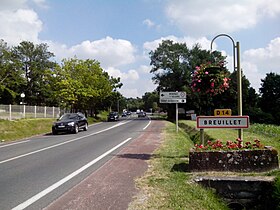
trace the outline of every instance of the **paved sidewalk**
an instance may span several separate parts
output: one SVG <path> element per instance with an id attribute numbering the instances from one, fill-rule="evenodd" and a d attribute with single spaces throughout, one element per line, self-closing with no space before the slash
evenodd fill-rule
<path id="1" fill-rule="evenodd" d="M 114 157 L 103 166 L 80 183 L 51 204 L 45 209 L 50 210 L 77 210 L 92 209 L 101 210 L 105 209 L 122 210 L 127 209 L 128 205 L 132 200 L 138 191 L 135 187 L 134 180 L 144 174 L 148 166 L 146 161 L 150 158 L 153 152 L 160 144 L 165 121 L 154 120 L 146 130 L 144 130 L 142 135 L 136 139 L 133 140 Z"/>

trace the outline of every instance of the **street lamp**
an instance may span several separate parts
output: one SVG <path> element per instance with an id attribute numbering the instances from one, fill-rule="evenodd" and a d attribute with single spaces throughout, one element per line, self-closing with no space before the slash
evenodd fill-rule
<path id="1" fill-rule="evenodd" d="M 20 94 L 21 100 L 20 104 L 24 104 L 24 102 L 25 94 L 23 93 Z"/>
<path id="2" fill-rule="evenodd" d="M 212 39 L 211 44 L 211 53 L 212 51 L 212 46 L 215 39 L 222 36 L 227 37 L 232 41 L 233 47 L 233 59 L 234 71 L 237 71 L 237 84 L 238 102 L 238 115 L 241 116 L 242 116 L 242 75 L 240 65 L 240 49 L 239 42 L 236 42 L 236 45 L 232 37 L 226 34 L 219 34 Z M 242 129 L 238 129 L 238 137 L 241 139 L 243 139 L 243 131 Z"/>

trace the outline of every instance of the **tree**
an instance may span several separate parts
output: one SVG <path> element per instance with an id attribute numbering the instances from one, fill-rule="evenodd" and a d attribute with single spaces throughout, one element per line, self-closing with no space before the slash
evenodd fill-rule
<path id="1" fill-rule="evenodd" d="M 142 98 L 136 97 L 138 98 L 128 98 L 127 101 L 127 106 L 128 110 L 132 111 L 136 111 L 137 109 L 144 110 L 144 103 Z"/>
<path id="2" fill-rule="evenodd" d="M 260 91 L 261 96 L 259 105 L 262 110 L 267 113 L 270 113 L 274 118 L 274 123 L 279 125 L 280 123 L 280 75 L 275 73 L 270 72 L 272 73 L 267 73 L 265 78 L 261 80 L 262 82 L 261 86 Z"/>
<path id="3" fill-rule="evenodd" d="M 159 95 L 157 91 L 153 91 L 155 92 L 146 92 L 142 97 L 143 103 L 144 101 L 144 110 L 146 111 L 150 111 L 151 108 L 152 110 L 153 111 L 158 111 L 159 107 L 158 108 L 159 99 Z"/>
<path id="4" fill-rule="evenodd" d="M 26 97 L 25 98 L 26 102 L 31 105 L 46 105 L 46 99 L 50 96 L 46 94 L 49 93 L 47 88 L 49 87 L 47 78 L 51 75 L 52 69 L 55 67 L 56 63 L 50 60 L 54 57 L 54 54 L 48 51 L 48 47 L 47 44 L 40 44 L 36 45 L 28 41 L 24 41 L 19 44 L 19 46 L 13 47 L 12 51 L 14 63 L 18 71 L 24 70 L 24 74 L 25 84 L 23 88 Z"/>
<path id="5" fill-rule="evenodd" d="M 188 60 L 190 52 L 186 45 L 187 44 L 174 43 L 170 40 L 164 40 L 155 51 L 150 51 L 150 56 L 151 60 L 150 65 L 152 65 L 151 73 L 154 73 L 154 77 L 152 78 L 157 85 L 158 83 L 158 89 L 162 90 L 171 91 L 181 90 L 185 86 L 187 85 L 190 80 L 190 74 L 188 70 L 189 63 Z"/>
<path id="6" fill-rule="evenodd" d="M 56 72 L 56 95 L 62 105 L 68 107 L 69 104 L 72 109 L 77 111 L 81 110 L 85 112 L 87 110 L 91 110 L 91 114 L 97 112 L 97 107 L 112 95 L 114 88 L 122 85 L 119 82 L 119 78 L 115 78 L 109 77 L 108 73 L 103 71 L 98 61 L 89 59 L 85 60 L 81 60 L 76 58 L 70 59 L 64 59 L 61 67 L 57 67 Z"/>
<path id="7" fill-rule="evenodd" d="M 3 41 L 5 40 L 0 40 L 0 103 L 3 104 L 12 104 L 19 103 L 20 93 L 24 84 L 24 78 L 22 77 L 23 73 L 22 69 L 18 68 L 17 68 L 16 64 L 13 60 L 12 54 L 11 52 L 11 48 L 7 46 L 7 43 Z"/>
<path id="8" fill-rule="evenodd" d="M 216 51 L 212 53 L 206 50 L 202 50 L 199 44 L 194 45 L 192 49 L 188 48 L 185 43 L 174 43 L 170 40 L 163 40 L 156 50 L 150 52 L 150 55 L 152 68 L 150 72 L 154 74 L 153 81 L 158 84 L 157 91 L 186 91 L 187 95 L 187 103 L 184 105 L 186 109 L 193 109 L 200 110 L 201 104 L 200 96 L 197 94 L 192 92 L 191 88 L 192 76 L 196 66 L 209 62 L 213 63 L 220 62 L 224 62 L 225 58 L 221 53 Z M 174 109 L 170 105 L 168 108 L 168 115 L 169 119 L 174 119 L 175 117 Z"/>

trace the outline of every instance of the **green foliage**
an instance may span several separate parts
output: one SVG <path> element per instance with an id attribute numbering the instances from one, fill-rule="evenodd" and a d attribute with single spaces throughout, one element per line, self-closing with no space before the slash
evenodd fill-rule
<path id="1" fill-rule="evenodd" d="M 41 119 L 37 118 L 35 119 L 24 119 L 12 121 L 4 120 L 0 120 L 0 141 L 8 141 L 21 139 L 29 137 L 35 135 L 45 133 L 50 133 L 51 131 L 52 123 L 56 120 L 54 119 Z"/>
<path id="2" fill-rule="evenodd" d="M 144 110 L 144 101 L 140 98 L 136 97 L 138 98 L 128 98 L 127 101 L 127 106 L 128 110 L 132 111 L 136 111 L 137 109 Z"/>
<path id="3" fill-rule="evenodd" d="M 121 87 L 120 78 L 114 78 L 109 76 L 100 66 L 99 62 L 95 60 L 78 60 L 77 58 L 69 59 L 64 59 L 61 66 L 52 61 L 54 57 L 53 53 L 48 51 L 48 44 L 37 44 L 27 41 L 23 41 L 17 46 L 9 48 L 3 40 L 0 40 L 0 104 L 18 104 L 23 100 L 20 96 L 23 92 L 25 95 L 24 102 L 28 105 L 33 105 L 60 106 L 63 108 L 70 108 L 74 110 L 83 110 L 87 109 L 94 110 L 96 114 L 99 107 L 105 109 L 110 106 L 110 101 L 112 101 L 113 90 Z"/>
<path id="4" fill-rule="evenodd" d="M 142 99 L 144 103 L 144 110 L 149 111 L 151 108 L 153 112 L 159 110 L 158 101 L 159 103 L 159 96 L 158 92 L 155 91 L 150 93 L 149 92 L 145 93 L 142 97 Z"/>
<path id="5" fill-rule="evenodd" d="M 131 204 L 128 209 L 199 209 L 203 210 L 214 209 L 212 210 L 228 209 L 225 203 L 224 203 L 209 189 L 207 189 L 197 184 L 193 180 L 193 174 L 187 172 L 187 157 L 190 149 L 193 145 L 187 133 L 186 133 L 181 130 L 177 133 L 174 124 L 167 122 L 164 134 L 164 141 L 155 153 L 149 163 L 150 167 L 143 177 L 137 180 L 136 183 L 141 192 L 141 196 L 136 199 Z M 142 199 L 144 195 L 146 199 Z"/>
<path id="6" fill-rule="evenodd" d="M 201 64 L 209 62 L 213 63 L 218 62 L 223 62 L 224 64 L 225 57 L 221 55 L 221 53 L 216 51 L 212 53 L 206 50 L 202 50 L 198 44 L 194 45 L 192 49 L 188 48 L 185 43 L 174 43 L 170 40 L 163 40 L 156 50 L 150 52 L 151 64 L 152 68 L 150 72 L 154 74 L 153 79 L 158 86 L 157 90 L 168 91 L 186 91 L 187 95 L 187 102 L 185 105 L 186 109 L 196 109 L 200 114 L 201 110 L 201 104 L 205 102 L 205 106 L 210 104 L 208 97 L 203 102 L 201 99 L 199 94 L 193 93 L 191 89 L 192 75 L 195 69 L 195 67 Z M 169 118 L 170 120 L 175 118 L 174 108 L 172 108 L 172 105 L 166 105 L 168 110 Z"/>
<path id="7" fill-rule="evenodd" d="M 21 88 L 24 83 L 24 80 L 21 75 L 22 75 L 23 71 L 20 69 L 18 69 L 16 63 L 13 62 L 13 56 L 11 52 L 11 50 L 3 40 L 0 40 L 0 104 L 14 104 L 16 100 L 16 97 L 19 95 L 18 92 L 21 91 Z"/>
<path id="8" fill-rule="evenodd" d="M 55 85 L 56 89 L 55 94 L 57 98 L 61 101 L 61 105 L 66 107 L 71 105 L 70 109 L 77 110 L 89 110 L 94 109 L 96 113 L 98 105 L 115 94 L 111 91 L 117 86 L 120 86 L 119 79 L 111 78 L 109 76 L 100 66 L 100 64 L 98 61 L 89 59 L 85 60 L 81 60 L 76 58 L 70 59 L 64 59 L 61 68 L 60 66 L 55 69 L 55 76 L 56 74 Z"/>
<path id="9" fill-rule="evenodd" d="M 17 46 L 13 47 L 11 51 L 13 59 L 14 64 L 14 68 L 19 72 L 23 70 L 24 77 L 21 76 L 25 81 L 19 85 L 25 95 L 25 102 L 31 105 L 47 105 L 48 103 L 47 99 L 52 95 L 52 90 L 51 92 L 48 77 L 49 79 L 52 70 L 56 64 L 51 60 L 54 56 L 54 54 L 48 51 L 48 47 L 47 44 L 38 44 L 36 45 L 31 42 L 27 41 L 23 41 Z"/>
<path id="10" fill-rule="evenodd" d="M 192 90 L 199 93 L 200 94 L 213 96 L 219 94 L 220 94 L 229 88 L 229 84 L 230 80 L 228 77 L 229 73 L 225 68 L 222 63 L 217 65 L 216 64 L 206 63 L 196 67 L 196 69 L 193 74 L 192 86 Z"/>
<path id="11" fill-rule="evenodd" d="M 269 136 L 270 137 L 278 137 L 280 140 L 280 126 L 265 124 L 260 124 L 256 123 L 256 124 L 251 125 L 249 129 L 248 128 L 248 132 L 256 133 Z"/>
<path id="12" fill-rule="evenodd" d="M 150 51 L 151 62 L 152 68 L 151 73 L 155 73 L 153 79 L 157 85 L 159 83 L 159 89 L 164 90 L 181 90 L 181 88 L 185 86 L 189 83 L 190 79 L 190 73 L 188 70 L 189 65 L 188 60 L 191 51 L 187 48 L 186 44 L 173 43 L 173 41 L 169 40 L 164 40 L 155 51 Z"/>
<path id="13" fill-rule="evenodd" d="M 272 197 L 274 200 L 274 201 L 276 204 L 278 210 L 280 209 L 280 176 L 278 175 L 275 181 L 273 189 Z"/>
<path id="14" fill-rule="evenodd" d="M 261 96 L 260 102 L 259 104 L 261 109 L 265 112 L 272 114 L 274 119 L 274 123 L 280 125 L 280 75 L 275 73 L 267 73 L 265 79 L 261 80 L 262 82 L 260 90 Z"/>

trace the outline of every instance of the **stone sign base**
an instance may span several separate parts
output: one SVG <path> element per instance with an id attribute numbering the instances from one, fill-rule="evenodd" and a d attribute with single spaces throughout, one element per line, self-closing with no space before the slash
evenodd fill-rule
<path id="1" fill-rule="evenodd" d="M 190 171 L 194 172 L 211 171 L 221 171 L 244 172 L 263 172 L 279 168 L 278 159 L 278 154 L 276 150 L 270 147 L 265 148 L 267 149 L 257 150 L 241 150 L 219 151 L 190 151 L 189 156 L 189 165 Z"/>

